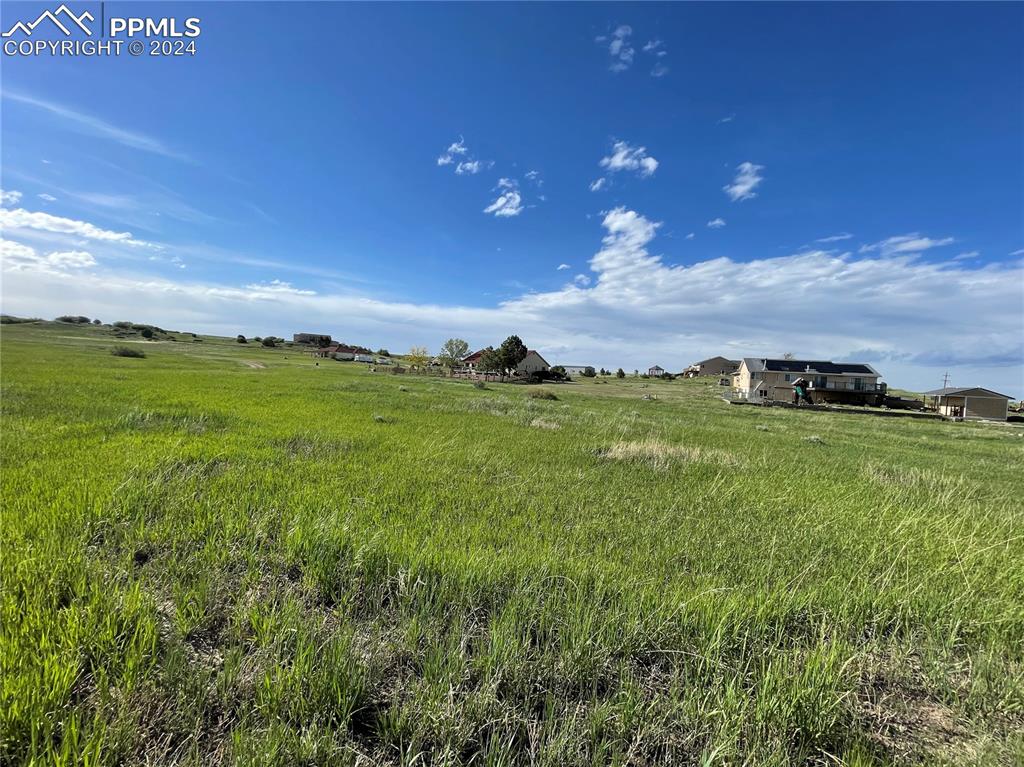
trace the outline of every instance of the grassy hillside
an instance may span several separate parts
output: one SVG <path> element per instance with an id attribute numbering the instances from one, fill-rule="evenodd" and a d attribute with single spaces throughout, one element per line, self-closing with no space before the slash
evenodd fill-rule
<path id="1" fill-rule="evenodd" d="M 3 489 L 0 762 L 7 764 L 768 764 L 1010 764 L 1024 760 L 1024 513 L 1020 497 L 1024 442 L 1017 428 L 729 406 L 707 381 L 590 381 L 545 387 L 557 400 L 535 399 L 534 388 L 371 373 L 363 367 L 209 337 L 142 343 L 145 359 L 113 357 L 111 347 L 129 343 L 103 328 L 26 323 L 2 326 Z"/>

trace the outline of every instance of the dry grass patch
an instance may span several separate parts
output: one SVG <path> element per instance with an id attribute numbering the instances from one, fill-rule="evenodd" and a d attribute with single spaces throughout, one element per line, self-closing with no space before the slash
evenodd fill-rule
<path id="1" fill-rule="evenodd" d="M 530 423 L 530 427 L 551 430 L 556 430 L 560 428 L 560 425 L 556 422 L 551 421 L 540 418 L 534 418 Z"/>
<path id="2" fill-rule="evenodd" d="M 680 463 L 706 463 L 724 466 L 742 466 L 742 460 L 729 452 L 712 448 L 667 443 L 653 438 L 649 438 L 641 441 L 618 442 L 602 453 L 604 457 L 613 460 L 646 465 L 652 468 L 665 469 Z"/>

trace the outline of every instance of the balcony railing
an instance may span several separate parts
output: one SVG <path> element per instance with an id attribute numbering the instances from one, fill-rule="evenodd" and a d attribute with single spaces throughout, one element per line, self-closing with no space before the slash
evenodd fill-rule
<path id="1" fill-rule="evenodd" d="M 860 382 L 841 380 L 835 381 L 829 380 L 822 384 L 811 382 L 810 390 L 843 391 L 875 393 L 886 391 L 886 384 L 882 383 Z"/>

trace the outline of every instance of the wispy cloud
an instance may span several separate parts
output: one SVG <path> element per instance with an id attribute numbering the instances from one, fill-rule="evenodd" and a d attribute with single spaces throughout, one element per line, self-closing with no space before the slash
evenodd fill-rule
<path id="1" fill-rule="evenodd" d="M 707 228 L 718 229 L 726 226 L 726 222 L 723 218 L 718 217 L 707 222 Z"/>
<path id="2" fill-rule="evenodd" d="M 498 196 L 483 212 L 499 217 L 511 217 L 518 216 L 524 208 L 518 183 L 515 179 L 501 178 L 494 190 L 498 192 Z"/>
<path id="3" fill-rule="evenodd" d="M 663 41 L 659 39 L 655 39 L 649 41 L 644 45 L 642 50 L 645 52 L 650 53 L 654 52 L 663 47 Z"/>
<path id="4" fill-rule="evenodd" d="M 903 235 L 894 236 L 878 242 L 864 245 L 858 251 L 862 253 L 878 252 L 883 256 L 908 255 L 915 255 L 934 248 L 946 246 L 956 241 L 952 236 L 939 239 L 933 239 L 915 232 Z"/>
<path id="5" fill-rule="evenodd" d="M 470 161 L 464 161 L 458 163 L 455 169 L 455 173 L 459 175 L 475 175 L 484 169 L 484 162 L 477 160 Z"/>
<path id="6" fill-rule="evenodd" d="M 596 192 L 602 190 L 608 186 L 608 180 L 605 176 L 597 179 L 589 184 L 589 191 Z"/>
<path id="7" fill-rule="evenodd" d="M 601 159 L 599 165 L 610 172 L 628 171 L 637 173 L 642 178 L 651 177 L 659 166 L 659 162 L 653 157 L 647 154 L 646 146 L 633 146 L 625 141 L 614 141 L 611 154 Z"/>
<path id="8" fill-rule="evenodd" d="M 691 232 L 686 235 L 685 239 L 688 240 L 693 240 L 696 236 L 694 232 Z"/>
<path id="9" fill-rule="evenodd" d="M 650 73 L 652 77 L 659 78 L 664 76 L 668 74 L 670 70 L 668 66 L 664 64 L 659 62 L 652 69 Z"/>
<path id="10" fill-rule="evenodd" d="M 248 284 L 245 288 L 258 294 L 263 293 L 275 295 L 285 294 L 299 296 L 313 296 L 317 295 L 316 291 L 305 289 L 300 289 L 293 287 L 291 283 L 277 279 L 274 279 L 268 282 Z"/>
<path id="11" fill-rule="evenodd" d="M 1024 255 L 1024 248 L 1023 248 L 1010 252 L 1008 255 L 1013 256 L 1019 256 Z"/>
<path id="12" fill-rule="evenodd" d="M 571 267 L 570 265 L 566 263 L 561 263 L 557 268 L 558 271 L 568 270 L 572 268 Z"/>
<path id="13" fill-rule="evenodd" d="M 729 115 L 719 119 L 716 124 L 724 124 L 732 122 L 736 119 L 736 115 L 737 114 L 733 113 Z"/>
<path id="14" fill-rule="evenodd" d="M 530 170 L 524 174 L 526 179 L 527 179 L 533 183 L 539 188 L 539 187 L 543 186 L 543 180 L 539 171 L 535 170 Z"/>
<path id="15" fill-rule="evenodd" d="M 43 212 L 31 212 L 20 208 L 14 209 L 0 208 L 0 231 L 26 229 L 74 235 L 88 239 L 133 246 L 158 247 L 151 243 L 134 238 L 130 232 L 116 232 L 98 227 L 88 222 L 56 216 Z"/>
<path id="16" fill-rule="evenodd" d="M 842 241 L 852 239 L 853 234 L 844 232 L 839 234 L 825 237 L 814 240 L 818 243 L 829 243 Z"/>
<path id="17" fill-rule="evenodd" d="M 635 50 L 632 46 L 631 41 L 633 30 L 629 25 L 619 25 L 609 36 L 603 35 L 596 38 L 596 42 L 603 44 L 607 43 L 607 47 L 610 58 L 609 69 L 614 72 L 621 72 L 629 69 L 634 60 Z"/>
<path id="18" fill-rule="evenodd" d="M 452 143 L 437 159 L 437 165 L 442 166 L 452 164 L 460 156 L 465 155 L 468 151 L 464 144 L 464 140 L 461 136 L 458 141 Z"/>
<path id="19" fill-rule="evenodd" d="M 46 202 L 53 202 L 57 200 L 56 196 L 46 193 L 39 193 L 37 196 L 38 198 L 43 200 Z"/>
<path id="20" fill-rule="evenodd" d="M 60 104 L 5 89 L 2 94 L 3 98 L 45 111 L 62 119 L 71 127 L 87 134 L 111 140 L 131 148 L 190 163 L 194 162 L 188 155 L 171 149 L 158 139 L 119 127 L 94 116 L 70 108 Z"/>
<path id="21" fill-rule="evenodd" d="M 0 204 L 7 205 L 14 205 L 19 203 L 23 196 L 21 191 L 0 189 Z"/>
<path id="22" fill-rule="evenodd" d="M 978 258 L 981 254 L 980 251 L 974 250 L 967 252 L 963 252 L 954 257 L 953 260 L 956 261 L 970 260 Z"/>
<path id="23" fill-rule="evenodd" d="M 723 191 L 730 197 L 733 202 L 754 198 L 758 194 L 754 191 L 764 180 L 760 172 L 765 168 L 750 162 L 743 162 L 737 168 L 737 173 L 732 183 L 723 187 Z"/>

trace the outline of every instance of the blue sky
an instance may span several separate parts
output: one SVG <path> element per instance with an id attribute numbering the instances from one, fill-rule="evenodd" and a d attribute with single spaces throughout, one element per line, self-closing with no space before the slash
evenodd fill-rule
<path id="1" fill-rule="evenodd" d="M 1019 43 L 1024 17 L 1021 4 L 346 5 L 327 3 L 108 3 L 106 15 L 197 16 L 203 20 L 194 58 L 4 57 L 1 75 L 4 311 L 49 316 L 69 312 L 211 332 L 284 335 L 310 329 L 393 351 L 461 335 L 477 348 L 516 332 L 553 362 L 676 369 L 705 356 L 781 355 L 870 360 L 892 385 L 933 389 L 949 368 L 955 384 L 978 384 L 1024 396 L 1024 64 Z M 4 3 L 3 28 L 53 5 Z M 97 3 L 68 3 L 73 10 L 99 12 Z"/>

